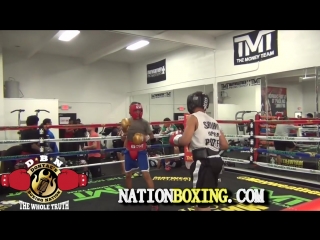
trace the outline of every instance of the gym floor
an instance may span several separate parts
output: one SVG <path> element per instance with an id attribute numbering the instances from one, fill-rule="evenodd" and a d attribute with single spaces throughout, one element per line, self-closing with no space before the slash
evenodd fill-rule
<path id="1" fill-rule="evenodd" d="M 218 205 L 212 206 L 212 211 L 277 211 L 319 198 L 320 190 L 309 187 L 257 177 L 250 176 L 245 174 L 238 174 L 225 171 L 221 176 L 221 180 L 220 187 L 229 189 L 234 193 L 240 188 L 264 188 L 270 192 L 270 203 L 268 206 L 235 204 L 236 205 Z M 119 175 L 117 176 L 101 178 L 90 183 L 86 188 L 80 188 L 74 191 L 64 192 L 56 202 L 70 201 L 69 210 L 94 211 L 149 211 L 151 206 L 143 205 L 123 205 L 118 203 L 118 189 L 125 188 L 125 180 L 123 176 Z M 184 168 L 179 168 L 169 171 L 152 169 L 151 174 L 155 182 L 156 188 L 191 188 L 191 183 L 188 170 Z M 32 203 L 33 201 L 23 192 L 14 192 L 9 190 L 0 194 L 0 203 L 2 203 L 2 208 L 0 205 L 0 211 L 14 211 L 19 210 L 18 200 Z M 160 211 L 193 211 L 194 207 L 190 205 L 164 205 L 160 207 Z M 145 184 L 142 177 L 133 177 L 134 188 L 144 188 Z"/>

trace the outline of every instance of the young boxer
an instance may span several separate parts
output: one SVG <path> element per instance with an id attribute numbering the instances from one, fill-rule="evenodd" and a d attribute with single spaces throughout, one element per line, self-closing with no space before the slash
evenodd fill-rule
<path id="1" fill-rule="evenodd" d="M 175 146 L 189 146 L 189 148 L 192 152 L 193 158 L 193 162 L 190 168 L 191 178 L 192 178 L 193 188 L 217 188 L 219 176 L 223 166 L 223 161 L 219 154 L 219 150 L 228 150 L 228 143 L 216 120 L 205 113 L 209 106 L 209 97 L 205 94 L 201 92 L 196 92 L 188 96 L 187 101 L 187 107 L 190 114 L 187 121 L 186 127 L 183 134 L 178 133 L 176 132 L 171 135 L 169 142 Z M 211 211 L 210 204 L 199 204 L 196 209 L 196 211 Z"/>
<path id="2" fill-rule="evenodd" d="M 150 175 L 149 170 L 149 161 L 147 153 L 147 141 L 154 138 L 152 130 L 149 122 L 142 118 L 143 112 L 143 108 L 141 103 L 135 102 L 131 102 L 129 109 L 130 119 L 126 118 L 121 121 L 122 130 L 125 137 L 124 146 L 126 150 L 124 154 L 125 163 L 126 181 L 127 188 L 132 189 L 132 171 L 138 169 L 142 172 L 142 175 L 149 189 L 154 189 L 154 183 Z M 151 209 L 153 211 L 159 211 L 158 205 L 154 205 Z"/>

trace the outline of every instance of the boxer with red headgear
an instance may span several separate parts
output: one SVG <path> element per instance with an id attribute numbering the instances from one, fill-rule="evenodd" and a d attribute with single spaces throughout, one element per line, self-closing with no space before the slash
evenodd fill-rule
<path id="1" fill-rule="evenodd" d="M 147 152 L 147 140 L 154 138 L 152 130 L 149 122 L 142 118 L 143 112 L 143 108 L 140 102 L 131 102 L 129 109 L 130 119 L 126 118 L 121 121 L 121 124 L 123 132 L 126 137 L 124 141 L 124 146 L 126 149 L 125 154 L 125 162 L 126 182 L 127 188 L 132 189 L 132 174 L 133 170 L 140 169 L 143 177 L 147 184 L 147 188 L 154 189 L 154 184 L 149 172 L 149 162 Z M 159 206 L 155 205 L 156 206 L 152 206 L 152 210 L 157 211 Z"/>

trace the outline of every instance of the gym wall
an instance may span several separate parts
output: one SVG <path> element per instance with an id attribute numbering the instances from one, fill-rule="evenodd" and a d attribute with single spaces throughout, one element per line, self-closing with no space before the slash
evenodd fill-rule
<path id="1" fill-rule="evenodd" d="M 161 121 L 165 118 L 168 117 L 173 120 L 174 113 L 188 113 L 186 102 L 187 96 L 192 93 L 196 91 L 201 91 L 209 95 L 209 97 L 212 97 L 213 87 L 212 83 L 209 85 L 201 86 L 186 88 L 154 93 L 150 94 L 137 95 L 132 97 L 132 101 L 136 101 L 142 103 L 144 107 L 144 118 L 150 121 Z M 213 104 L 211 103 L 207 112 L 208 114 L 213 115 Z M 179 110 L 180 107 L 184 108 L 184 110 Z"/>
<path id="2" fill-rule="evenodd" d="M 13 113 L 11 114 L 10 112 L 17 109 L 25 109 L 25 112 L 21 113 L 21 121 L 25 121 L 27 117 L 31 115 L 35 115 L 35 109 L 46 109 L 51 113 L 41 112 L 38 114 L 39 119 L 39 123 L 42 123 L 43 119 L 47 118 L 51 118 L 53 125 L 58 125 L 58 99 L 31 99 L 25 98 L 21 99 L 21 98 L 17 99 L 13 98 L 4 98 L 4 116 L 5 114 L 4 122 L 4 126 L 18 126 L 18 112 Z M 11 140 L 18 140 L 19 136 L 16 131 L 12 130 L 8 131 L 4 131 L 5 135 L 2 139 Z M 18 144 L 0 144 L 1 150 L 6 149 L 9 147 Z M 59 135 L 57 129 L 50 129 L 54 134 L 57 139 Z"/>
<path id="3" fill-rule="evenodd" d="M 220 36 L 216 38 L 216 45 L 215 58 L 216 62 L 215 66 L 216 72 L 217 82 L 229 81 L 235 79 L 243 78 L 253 76 L 264 75 L 272 73 L 281 72 L 318 66 L 320 61 L 320 44 L 319 40 L 320 36 L 320 31 L 300 31 L 278 30 L 278 56 L 267 60 L 255 63 L 234 66 L 234 54 L 233 37 L 250 32 L 246 30 L 244 31 L 236 31 Z"/>
<path id="4" fill-rule="evenodd" d="M 64 104 L 68 104 L 74 107 L 65 112 L 73 113 L 76 110 L 77 116 L 87 123 L 117 122 L 121 120 L 127 112 L 128 106 L 128 98 L 127 93 L 130 89 L 129 76 L 129 70 L 127 64 L 113 63 L 105 61 L 98 61 L 89 65 L 85 65 L 79 60 L 75 58 L 41 54 L 37 54 L 29 59 L 18 52 L 6 51 L 4 54 L 4 81 L 11 77 L 20 82 L 20 88 L 25 98 L 52 99 L 59 99 L 59 105 Z M 14 121 L 11 125 L 16 125 L 16 119 Z"/>
<path id="5" fill-rule="evenodd" d="M 223 88 L 221 82 L 218 85 L 218 92 L 219 96 L 218 97 L 219 101 L 218 108 L 218 119 L 229 120 L 235 120 L 235 116 L 237 112 L 242 111 L 260 111 L 261 107 L 261 82 L 259 85 L 239 87 L 235 88 L 229 88 L 227 89 Z M 229 124 L 221 124 L 221 127 L 226 134 L 236 134 L 236 129 L 235 125 Z M 244 115 L 244 120 L 254 119 L 256 113 L 252 112 L 254 113 L 249 113 Z M 252 79 L 257 79 L 253 78 L 248 79 L 246 78 L 244 79 L 239 79 L 235 81 L 231 81 L 230 83 L 237 83 L 241 81 L 246 81 Z M 261 78 L 261 81 L 264 81 L 264 78 Z M 237 115 L 240 117 L 242 115 Z"/>
<path id="6" fill-rule="evenodd" d="M 150 93 L 159 92 L 196 86 L 201 86 L 214 83 L 214 51 L 210 49 L 187 46 L 158 56 L 139 63 L 130 65 L 131 87 L 131 91 L 132 95 L 140 95 Z M 146 65 L 166 58 L 166 80 L 161 82 L 151 84 L 147 84 L 147 76 Z"/>

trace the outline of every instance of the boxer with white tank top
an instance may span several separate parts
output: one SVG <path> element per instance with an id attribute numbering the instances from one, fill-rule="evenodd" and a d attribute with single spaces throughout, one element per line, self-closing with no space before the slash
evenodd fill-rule
<path id="1" fill-rule="evenodd" d="M 171 135 L 169 142 L 173 145 L 180 146 L 189 146 L 189 149 L 192 151 L 193 161 L 190 168 L 191 177 L 193 185 L 193 188 L 201 188 L 212 189 L 217 188 L 219 176 L 223 166 L 223 161 L 219 155 L 219 151 L 228 149 L 228 143 L 216 120 L 205 113 L 209 105 L 209 97 L 205 94 L 201 92 L 196 92 L 189 95 L 187 99 L 187 107 L 190 114 L 187 120 L 186 126 L 183 135 L 178 132 Z M 211 211 L 210 204 L 198 204 L 196 210 L 199 211 Z"/>

